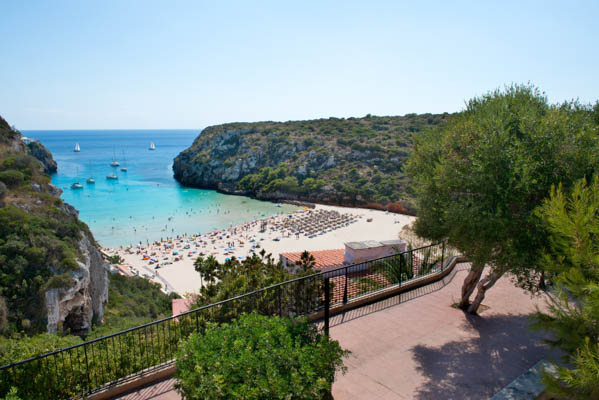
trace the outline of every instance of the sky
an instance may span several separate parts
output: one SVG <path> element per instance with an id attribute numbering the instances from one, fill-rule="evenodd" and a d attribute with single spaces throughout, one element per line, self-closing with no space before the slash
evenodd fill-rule
<path id="1" fill-rule="evenodd" d="M 576 98 L 585 103 L 595 102 L 599 97 L 599 1 L 325 1 L 156 1 L 0 0 L 0 115 L 19 129 L 199 129 L 214 124 L 239 121 L 288 120 L 373 115 L 403 115 L 407 113 L 435 113 L 460 111 L 468 99 L 511 83 L 532 83 L 545 92 L 552 103 Z"/>

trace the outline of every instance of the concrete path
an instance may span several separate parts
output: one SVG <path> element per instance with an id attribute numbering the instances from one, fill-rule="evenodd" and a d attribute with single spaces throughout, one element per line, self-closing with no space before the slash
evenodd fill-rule
<path id="1" fill-rule="evenodd" d="M 529 329 L 529 317 L 537 307 L 544 304 L 543 298 L 531 296 L 513 285 L 508 278 L 503 278 L 489 291 L 483 304 L 489 307 L 479 316 L 470 316 L 450 306 L 459 299 L 460 288 L 468 266 L 463 264 L 442 281 L 387 300 L 334 317 L 331 322 L 331 336 L 352 353 L 345 361 L 348 371 L 344 376 L 339 373 L 333 387 L 334 400 L 376 399 L 488 399 L 541 359 L 550 357 L 551 353 L 542 343 L 541 336 Z M 180 398 L 172 388 L 173 379 L 122 397 L 129 400 L 163 400 Z"/>

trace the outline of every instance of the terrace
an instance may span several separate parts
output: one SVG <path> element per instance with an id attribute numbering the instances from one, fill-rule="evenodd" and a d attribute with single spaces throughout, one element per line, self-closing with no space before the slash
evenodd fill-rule
<path id="1" fill-rule="evenodd" d="M 352 353 L 346 361 L 349 373 L 338 377 L 333 389 L 335 399 L 374 398 L 437 398 L 443 393 L 445 398 L 477 398 L 490 396 L 549 353 L 538 336 L 528 330 L 527 317 L 543 302 L 541 298 L 533 299 L 503 278 L 489 294 L 482 317 L 471 317 L 450 306 L 456 301 L 467 265 L 458 263 L 461 259 L 442 242 L 370 261 L 320 272 L 278 284 L 158 321 L 0 368 L 0 384 L 32 383 L 19 389 L 30 390 L 32 399 L 40 388 L 48 389 L 58 398 L 78 393 L 95 400 L 113 398 L 127 392 L 126 399 L 178 398 L 169 379 L 174 370 L 173 356 L 179 339 L 199 330 L 205 321 L 226 322 L 243 312 L 256 311 L 265 315 L 305 315 Z"/>
<path id="2" fill-rule="evenodd" d="M 489 398 L 540 360 L 551 356 L 552 352 L 542 342 L 542 337 L 528 328 L 529 316 L 545 303 L 543 297 L 533 297 L 517 288 L 506 278 L 502 278 L 489 293 L 484 303 L 488 308 L 478 316 L 470 316 L 450 306 L 456 301 L 468 264 L 459 264 L 453 272 L 442 280 L 379 302 L 331 317 L 330 335 L 353 353 L 345 362 L 348 369 L 347 374 L 338 376 L 333 387 L 334 400 L 375 399 L 478 399 Z M 173 388 L 174 380 L 169 379 L 121 397 L 124 400 L 168 400 L 180 398 Z"/>

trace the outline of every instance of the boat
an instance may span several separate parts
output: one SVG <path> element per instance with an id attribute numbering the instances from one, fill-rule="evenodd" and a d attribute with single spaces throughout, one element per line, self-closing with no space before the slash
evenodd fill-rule
<path id="1" fill-rule="evenodd" d="M 119 169 L 123 172 L 127 172 L 127 170 L 128 170 L 126 165 L 127 165 L 126 159 L 123 151 L 123 155 L 124 161 L 125 166 L 124 166 Z"/>
<path id="2" fill-rule="evenodd" d="M 113 153 L 113 157 L 112 161 L 110 165 L 113 167 L 117 167 L 121 164 L 116 160 L 115 154 L 114 156 L 114 151 Z"/>
<path id="3" fill-rule="evenodd" d="M 93 174 L 91 160 L 90 162 L 90 171 L 92 172 L 90 177 L 86 179 L 86 183 L 89 184 L 95 184 L 95 179 L 93 178 Z"/>
<path id="4" fill-rule="evenodd" d="M 80 152 L 80 147 L 78 143 L 75 144 L 74 152 Z"/>
<path id="5" fill-rule="evenodd" d="M 149 150 L 155 150 L 155 146 L 154 142 L 150 142 Z"/>
<path id="6" fill-rule="evenodd" d="M 82 186 L 79 182 L 79 171 L 77 168 L 77 181 L 73 183 L 70 187 L 72 189 L 83 189 L 83 184 Z"/>
<path id="7" fill-rule="evenodd" d="M 111 174 L 107 175 L 106 179 L 111 180 L 118 180 L 118 176 L 117 176 L 113 173 L 109 173 Z"/>

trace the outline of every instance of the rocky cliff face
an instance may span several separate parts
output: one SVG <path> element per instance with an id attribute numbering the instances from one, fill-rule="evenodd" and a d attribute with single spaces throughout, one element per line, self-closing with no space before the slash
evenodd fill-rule
<path id="1" fill-rule="evenodd" d="M 443 124 L 448 116 L 427 114 L 399 117 L 374 117 L 284 122 L 239 123 L 220 125 L 207 128 L 197 137 L 192 146 L 176 156 L 173 165 L 174 176 L 181 183 L 188 186 L 218 190 L 226 193 L 247 195 L 270 200 L 297 200 L 346 205 L 357 205 L 405 212 L 409 210 L 410 198 L 407 188 L 410 178 L 404 175 L 402 167 L 410 152 L 413 136 L 422 130 Z"/>
<path id="2" fill-rule="evenodd" d="M 99 251 L 90 241 L 84 232 L 80 232 L 82 237 L 79 243 L 79 247 L 83 256 L 77 263 L 78 268 L 70 272 L 72 279 L 72 285 L 58 289 L 54 288 L 46 290 L 44 294 L 47 317 L 47 332 L 54 333 L 63 330 L 79 335 L 86 334 L 91 329 L 93 321 L 101 324 L 104 314 L 104 306 L 108 299 L 108 287 L 109 283 L 105 263 Z"/>
<path id="3" fill-rule="evenodd" d="M 0 195 L 4 201 L 0 202 L 0 216 L 5 224 L 14 224 L 15 228 L 0 230 L 0 244 L 12 243 L 10 247 L 0 245 L 0 275 L 5 282 L 0 282 L 0 301 L 7 303 L 7 319 L 19 329 L 27 329 L 31 320 L 45 321 L 47 332 L 57 332 L 63 329 L 74 334 L 84 334 L 89 331 L 93 322 L 102 323 L 105 305 L 108 299 L 108 266 L 101 255 L 87 226 L 78 220 L 78 210 L 60 200 L 61 190 L 50 183 L 50 178 L 42 171 L 56 171 L 56 164 L 50 152 L 39 142 L 24 143 L 19 132 L 13 129 L 0 117 L 0 182 L 4 179 L 5 192 Z M 14 183 L 15 175 L 24 182 Z M 13 280 L 17 285 L 10 285 Z"/>
<path id="4" fill-rule="evenodd" d="M 52 174 L 57 172 L 57 164 L 49 150 L 38 141 L 30 141 L 27 145 L 30 154 L 40 161 L 44 167 L 44 172 L 48 174 Z"/>

